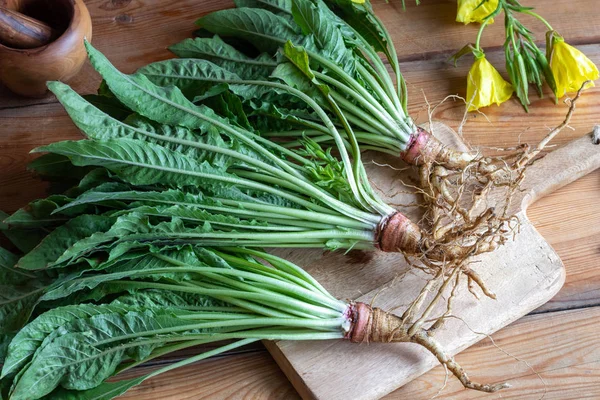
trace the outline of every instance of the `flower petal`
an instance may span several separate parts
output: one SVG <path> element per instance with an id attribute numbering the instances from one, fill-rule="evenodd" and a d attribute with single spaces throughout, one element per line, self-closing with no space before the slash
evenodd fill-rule
<path id="1" fill-rule="evenodd" d="M 593 81 L 599 78 L 600 74 L 595 64 L 583 53 L 574 47 L 567 44 L 561 39 L 555 39 L 550 66 L 556 81 L 558 97 L 562 97 L 567 93 L 577 92 L 580 89 L 584 82 L 588 80 Z M 588 87 L 595 85 L 592 82 Z"/>
<path id="2" fill-rule="evenodd" d="M 490 0 L 483 4 L 478 9 L 477 7 L 481 2 L 481 0 L 458 0 L 458 6 L 456 20 L 458 22 L 462 22 L 465 24 L 476 22 L 481 23 L 485 17 L 486 17 L 496 10 L 499 0 Z M 489 20 L 488 24 L 493 23 L 493 20 Z"/>
<path id="3" fill-rule="evenodd" d="M 467 90 L 467 99 L 470 103 L 468 111 L 472 111 L 494 104 L 499 105 L 511 98 L 514 90 L 511 84 L 503 79 L 501 75 L 485 57 L 481 57 L 475 61 L 468 75 Z"/>

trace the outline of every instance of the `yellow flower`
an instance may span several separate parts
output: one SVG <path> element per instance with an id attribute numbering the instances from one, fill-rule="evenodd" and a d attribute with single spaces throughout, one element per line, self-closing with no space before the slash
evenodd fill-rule
<path id="1" fill-rule="evenodd" d="M 498 6 L 498 0 L 490 0 L 484 3 L 478 9 L 477 7 L 481 2 L 483 0 L 458 0 L 458 6 L 456 20 L 458 22 L 462 22 L 465 24 L 476 22 L 482 23 L 483 19 L 495 11 Z M 493 23 L 493 18 L 487 23 L 489 24 Z"/>
<path id="2" fill-rule="evenodd" d="M 555 78 L 558 98 L 559 98 L 570 92 L 577 92 L 586 80 L 594 81 L 599 78 L 599 71 L 595 64 L 586 56 L 580 51 L 564 42 L 563 38 L 555 36 L 553 40 L 552 53 L 550 63 L 550 67 Z M 593 82 L 587 86 L 589 87 L 594 86 Z"/>
<path id="3" fill-rule="evenodd" d="M 468 111 L 472 111 L 494 104 L 499 105 L 511 98 L 514 90 L 511 84 L 503 79 L 501 75 L 485 57 L 481 55 L 474 63 L 469 72 L 467 87 L 467 101 L 470 101 Z"/>

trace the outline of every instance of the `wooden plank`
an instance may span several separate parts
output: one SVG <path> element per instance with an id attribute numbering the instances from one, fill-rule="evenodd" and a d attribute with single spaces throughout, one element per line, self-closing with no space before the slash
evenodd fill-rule
<path id="1" fill-rule="evenodd" d="M 93 43 L 123 70 L 129 72 L 149 62 L 171 57 L 166 46 L 190 36 L 195 28 L 194 21 L 205 13 L 233 6 L 233 0 L 204 0 L 200 2 L 192 0 L 180 0 L 169 2 L 144 2 L 128 0 L 86 0 L 93 19 L 94 35 Z M 446 0 L 430 0 L 417 7 L 409 0 L 406 12 L 402 11 L 400 0 L 393 0 L 388 3 L 384 0 L 374 0 L 374 8 L 391 33 L 401 60 L 429 59 L 443 53 L 444 60 L 453 52 L 474 40 L 478 27 L 475 23 L 465 27 L 455 22 L 456 2 Z M 576 8 L 569 3 L 553 3 L 550 8 L 545 0 L 530 0 L 531 5 L 535 7 L 574 45 L 600 42 L 600 27 L 596 22 L 596 12 L 597 4 L 595 0 L 578 0 Z M 99 80 L 92 71 L 91 65 L 87 64 L 79 75 L 71 82 L 77 91 L 88 93 L 94 91 Z M 0 108 L 55 101 L 51 96 L 44 99 L 27 99 L 11 96 L 0 85 Z M 502 21 L 489 27 L 482 45 L 496 48 L 503 43 Z M 545 29 L 543 25 L 524 17 L 534 23 L 528 24 L 543 42 Z M 460 63 L 470 64 L 466 60 Z"/>
<path id="2" fill-rule="evenodd" d="M 244 354 L 228 355 L 207 360 L 160 375 L 133 389 L 119 398 L 123 400 L 135 400 L 139 399 L 150 400 L 213 399 L 252 399 L 293 400 L 298 398 L 297 394 L 267 352 L 263 351 Z M 149 368 L 141 367 L 122 375 L 126 377 L 135 377 L 153 370 L 157 367 Z"/>
<path id="3" fill-rule="evenodd" d="M 597 270 L 600 262 L 600 215 L 597 211 L 597 203 L 600 190 L 600 171 L 597 171 L 535 203 L 528 211 L 529 218 L 540 232 L 549 242 L 557 252 L 565 264 L 567 271 L 566 283 L 562 290 L 549 302 L 537 311 L 563 310 L 580 307 L 588 307 L 594 305 L 600 305 L 600 275 Z"/>
<path id="4" fill-rule="evenodd" d="M 488 338 L 456 357 L 478 379 L 494 382 L 508 380 L 514 387 L 501 392 L 502 399 L 539 399 L 546 389 L 545 399 L 567 399 L 600 398 L 600 337 L 597 333 L 597 322 L 600 315 L 600 307 L 538 315 L 526 317 L 493 335 L 496 348 Z M 442 368 L 437 368 L 390 395 L 388 399 L 408 399 L 421 400 L 430 399 L 442 388 L 445 374 Z M 439 398 L 453 399 L 500 398 L 462 389 L 458 383 L 451 378 Z M 540 373 L 542 379 L 535 374 Z"/>

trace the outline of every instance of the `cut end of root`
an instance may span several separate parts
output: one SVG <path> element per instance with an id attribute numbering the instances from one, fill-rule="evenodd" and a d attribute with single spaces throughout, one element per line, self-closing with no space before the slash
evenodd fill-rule
<path id="1" fill-rule="evenodd" d="M 449 169 L 464 169 L 475 157 L 471 154 L 455 150 L 446 146 L 426 130 L 418 126 L 416 133 L 412 136 L 406 149 L 401 155 L 402 159 L 409 164 L 418 166 L 432 164 L 441 165 Z"/>
<path id="2" fill-rule="evenodd" d="M 349 340 L 354 343 L 367 343 L 372 342 L 379 343 L 402 342 L 409 342 L 406 327 L 402 319 L 394 314 L 386 312 L 378 308 L 373 308 L 366 303 L 358 302 L 353 305 L 353 325 L 348 337 Z"/>
<path id="3" fill-rule="evenodd" d="M 416 254 L 421 251 L 421 246 L 422 236 L 420 228 L 402 213 L 398 212 L 386 218 L 379 224 L 376 237 L 377 242 L 376 244 L 378 248 L 385 252 L 402 252 L 408 254 Z"/>

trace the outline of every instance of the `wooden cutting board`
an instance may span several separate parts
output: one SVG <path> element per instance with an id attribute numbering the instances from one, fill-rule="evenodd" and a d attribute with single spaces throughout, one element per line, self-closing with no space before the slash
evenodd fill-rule
<path id="1" fill-rule="evenodd" d="M 527 207 L 538 199 L 600 167 L 600 146 L 593 145 L 589 134 L 547 155 L 530 167 L 521 191 L 514 202 L 514 212 L 521 221 L 520 232 L 514 240 L 492 253 L 476 257 L 473 267 L 497 296 L 496 301 L 484 296 L 479 300 L 469 293 L 463 281 L 453 307 L 454 314 L 461 319 L 449 319 L 443 328 L 436 332 L 436 337 L 450 354 L 456 354 L 547 302 L 559 291 L 565 281 L 565 269 L 558 256 L 527 218 Z M 278 341 L 264 343 L 279 365 L 304 399 L 336 400 L 341 399 L 367 400 L 380 398 L 414 379 L 438 364 L 437 360 L 426 350 L 414 344 L 353 344 L 345 341 L 301 342 Z M 344 254 L 302 250 L 277 252 L 304 267 L 338 298 L 362 301 L 401 314 L 404 307 L 415 298 L 425 282 L 424 274 L 409 269 L 401 256 L 376 252 L 352 252 Z M 400 181 L 409 182 L 414 172 L 395 157 L 366 153 L 363 159 L 372 182 L 389 204 L 409 204 L 418 200 Z M 441 140 L 460 149 L 467 149 L 458 135 L 442 123 L 434 123 L 431 130 Z M 420 215 L 418 209 L 397 206 L 416 221 Z M 470 370 L 471 378 L 477 381 L 477 370 Z"/>

